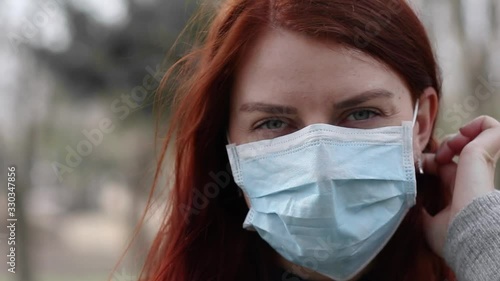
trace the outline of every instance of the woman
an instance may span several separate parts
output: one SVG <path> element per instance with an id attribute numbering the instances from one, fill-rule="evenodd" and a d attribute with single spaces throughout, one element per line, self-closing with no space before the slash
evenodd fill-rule
<path id="1" fill-rule="evenodd" d="M 494 167 L 500 153 L 500 124 L 490 117 L 479 117 L 437 147 L 431 139 L 440 96 L 440 80 L 436 63 L 424 28 L 410 7 L 403 0 L 310 0 L 227 0 L 218 7 L 201 46 L 181 59 L 164 79 L 163 87 L 170 87 L 174 72 L 177 86 L 170 129 L 161 159 L 171 145 L 174 149 L 175 163 L 168 211 L 148 256 L 141 280 L 204 280 L 500 280 L 500 194 L 493 189 Z M 458 165 L 451 159 L 460 156 Z"/>

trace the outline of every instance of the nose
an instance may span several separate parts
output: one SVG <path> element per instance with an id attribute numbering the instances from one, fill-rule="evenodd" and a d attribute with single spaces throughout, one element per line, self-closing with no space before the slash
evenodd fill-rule
<path id="1" fill-rule="evenodd" d="M 312 110 L 306 113 L 304 113 L 303 118 L 303 123 L 304 127 L 307 126 L 320 123 L 323 124 L 335 125 L 335 121 L 333 117 L 333 114 L 327 110 L 323 109 L 324 110 Z"/>

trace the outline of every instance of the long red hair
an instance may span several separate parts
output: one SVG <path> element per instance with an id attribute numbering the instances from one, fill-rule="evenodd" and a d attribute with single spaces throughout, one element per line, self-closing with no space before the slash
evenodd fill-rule
<path id="1" fill-rule="evenodd" d="M 265 28 L 281 28 L 306 35 L 313 39 L 328 40 L 368 54 L 392 68 L 406 83 L 415 100 L 429 86 L 440 92 L 440 80 L 438 68 L 424 27 L 410 6 L 403 0 L 228 0 L 213 6 L 214 10 L 207 29 L 201 31 L 202 42 L 185 55 L 169 70 L 162 83 L 163 91 L 175 90 L 168 133 L 163 145 L 157 170 L 157 179 L 161 171 L 167 150 L 173 149 L 174 162 L 169 197 L 162 224 L 150 249 L 140 279 L 146 281 L 267 280 L 267 271 L 271 269 L 270 248 L 254 233 L 241 228 L 248 209 L 230 174 L 225 146 L 230 97 L 235 67 L 249 45 Z M 450 196 L 435 184 L 435 179 L 419 176 L 417 203 L 411 210 L 389 243 L 375 260 L 373 268 L 368 274 L 375 280 L 437 281 L 455 279 L 444 261 L 432 252 L 425 241 L 421 211 L 425 206 L 431 214 L 437 212 L 449 202 Z M 158 185 L 156 181 L 150 196 Z M 430 143 L 426 150 L 432 150 Z"/>

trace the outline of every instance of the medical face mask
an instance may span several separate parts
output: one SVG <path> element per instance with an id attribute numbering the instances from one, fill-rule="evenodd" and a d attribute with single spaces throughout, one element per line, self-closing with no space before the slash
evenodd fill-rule
<path id="1" fill-rule="evenodd" d="M 238 145 L 230 144 L 226 146 L 234 180 L 247 196 L 251 206 L 243 224 L 244 228 L 254 230 L 283 257 L 293 263 L 310 269 L 339 281 L 351 279 L 367 266 L 383 248 L 395 232 L 408 211 L 415 203 L 416 193 L 416 184 L 412 145 L 412 131 L 416 115 L 412 121 L 404 121 L 401 126 L 384 127 L 373 129 L 353 129 L 324 124 L 313 124 L 293 133 L 277 138 Z"/>

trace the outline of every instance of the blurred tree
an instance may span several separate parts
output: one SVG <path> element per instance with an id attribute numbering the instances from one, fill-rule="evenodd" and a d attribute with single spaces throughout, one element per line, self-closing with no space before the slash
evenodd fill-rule
<path id="1" fill-rule="evenodd" d="M 71 27 L 73 40 L 71 45 L 64 53 L 53 53 L 49 50 L 41 49 L 37 52 L 39 58 L 47 62 L 47 66 L 53 69 L 65 84 L 69 86 L 69 94 L 85 97 L 90 97 L 96 94 L 110 94 L 117 89 L 124 89 L 129 90 L 136 85 L 140 85 L 146 73 L 145 69 L 146 65 L 154 68 L 163 61 L 164 57 L 195 8 L 194 4 L 186 5 L 183 0 L 167 1 L 157 1 L 152 4 L 138 4 L 139 1 L 132 1 L 127 1 L 129 9 L 128 21 L 122 26 L 104 26 L 71 5 L 67 5 L 67 18 Z"/>
<path id="2" fill-rule="evenodd" d="M 22 169 L 25 174 L 18 197 L 19 202 L 23 202 L 33 183 L 29 175 L 33 168 L 33 164 L 41 155 L 50 157 L 44 151 L 63 151 L 69 139 L 62 136 L 74 133 L 60 127 L 58 114 L 59 106 L 63 105 L 68 108 L 96 100 L 110 101 L 119 97 L 121 93 L 130 93 L 132 88 L 143 84 L 145 76 L 158 68 L 162 63 L 166 68 L 172 61 L 164 61 L 165 55 L 195 9 L 195 3 L 178 0 L 169 0 L 155 1 L 151 4 L 143 4 L 139 1 L 125 0 L 128 9 L 128 18 L 122 26 L 108 26 L 99 22 L 70 2 L 63 4 L 66 19 L 70 27 L 72 38 L 71 44 L 66 50 L 57 52 L 35 45 L 29 45 L 34 54 L 39 68 L 49 72 L 55 81 L 51 101 L 46 103 L 48 114 L 27 127 L 27 140 L 23 145 Z M 129 214 L 130 229 L 134 227 L 138 221 L 138 212 L 142 207 L 140 198 L 145 198 L 148 194 L 142 184 L 149 188 L 150 182 L 143 180 L 145 163 L 155 159 L 150 154 L 153 149 L 143 146 L 138 146 L 133 150 L 128 151 L 133 157 L 128 158 L 133 165 L 117 162 L 118 157 L 107 159 L 98 155 L 92 156 L 100 161 L 83 161 L 77 173 L 71 175 L 78 180 L 61 183 L 65 189 L 72 185 L 71 196 L 74 200 L 66 202 L 68 210 L 85 210 L 96 208 L 99 182 L 97 178 L 116 172 L 125 174 L 135 200 Z M 17 211 L 23 224 L 18 233 L 18 238 L 23 247 L 19 247 L 19 255 L 22 262 L 21 272 L 16 276 L 23 281 L 32 281 L 36 275 L 32 274 L 33 266 L 29 259 L 28 246 L 34 237 L 30 236 L 26 222 L 23 208 Z M 136 114 L 121 125 L 140 127 L 136 121 L 152 111 L 147 103 L 137 109 L 143 114 Z M 26 89 L 18 107 L 22 108 L 24 102 L 38 91 L 34 89 Z M 142 234 L 134 245 L 138 248 L 146 248 Z M 83 128 L 82 124 L 75 124 L 70 130 L 79 132 Z M 67 190 L 61 190 L 60 195 L 67 194 Z M 143 148 L 142 154 L 137 148 Z M 173 60 L 178 55 L 174 53 Z M 115 134 L 114 138 L 121 138 Z"/>

